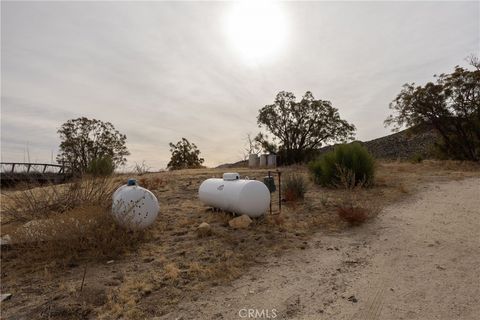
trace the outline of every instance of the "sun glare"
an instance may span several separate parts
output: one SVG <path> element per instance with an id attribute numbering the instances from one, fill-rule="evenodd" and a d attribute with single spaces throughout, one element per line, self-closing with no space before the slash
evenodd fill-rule
<path id="1" fill-rule="evenodd" d="M 278 4 L 264 1 L 243 1 L 234 4 L 226 18 L 226 30 L 227 36 L 235 48 L 244 59 L 249 63 L 254 63 L 263 62 L 274 57 L 282 48 L 285 43 L 287 34 L 287 29 L 285 16 Z"/>

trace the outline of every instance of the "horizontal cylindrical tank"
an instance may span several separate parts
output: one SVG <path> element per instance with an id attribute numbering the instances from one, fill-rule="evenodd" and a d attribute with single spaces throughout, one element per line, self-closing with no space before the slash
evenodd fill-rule
<path id="1" fill-rule="evenodd" d="M 249 155 L 248 166 L 251 167 L 257 167 L 259 164 L 259 158 L 257 154 L 251 154 Z"/>
<path id="2" fill-rule="evenodd" d="M 269 155 L 265 154 L 261 154 L 263 155 L 260 155 L 260 157 L 259 161 L 260 167 L 266 167 L 267 165 L 267 156 Z"/>
<path id="3" fill-rule="evenodd" d="M 246 180 L 242 179 L 230 180 L 213 178 L 203 181 L 199 188 L 199 197 L 202 202 L 210 206 L 239 214 L 245 214 L 251 217 L 257 217 L 263 215 L 269 207 L 270 201 L 270 192 L 263 182 L 252 180 Z"/>
<path id="4" fill-rule="evenodd" d="M 267 163 L 268 167 L 276 167 L 277 163 L 277 156 L 274 154 L 269 154 L 267 158 Z"/>
<path id="5" fill-rule="evenodd" d="M 123 185 L 113 193 L 112 214 L 117 223 L 124 227 L 134 230 L 144 229 L 154 223 L 159 211 L 159 206 L 158 201 L 154 194 L 148 190 L 137 185 L 134 179 L 129 180 L 127 185 Z"/>

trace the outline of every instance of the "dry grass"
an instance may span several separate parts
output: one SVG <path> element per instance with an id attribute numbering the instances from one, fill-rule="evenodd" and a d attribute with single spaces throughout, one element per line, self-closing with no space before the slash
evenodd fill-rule
<path id="1" fill-rule="evenodd" d="M 363 223 L 367 220 L 369 215 L 367 209 L 362 207 L 354 206 L 349 206 L 347 207 L 341 206 L 337 208 L 337 211 L 340 217 L 351 225 L 358 225 Z"/>
<path id="2" fill-rule="evenodd" d="M 353 226 L 362 224 L 370 218 L 374 218 L 380 211 L 379 204 L 371 203 L 368 196 L 368 187 L 369 189 L 372 185 L 371 181 L 368 185 L 363 181 L 357 181 L 353 172 L 339 167 L 340 182 L 336 187 L 345 191 L 341 198 L 342 200 L 337 205 L 337 212 L 340 218 L 347 222 L 348 224 Z M 385 186 L 384 181 L 381 185 Z"/>
<path id="3" fill-rule="evenodd" d="M 111 205 L 111 196 L 113 192 L 120 184 L 113 179 L 88 177 L 68 184 L 60 185 L 51 185 L 24 190 L 4 193 L 2 199 L 2 235 L 7 232 L 15 250 L 6 250 L 2 256 L 8 261 L 18 253 L 22 251 L 22 256 L 31 263 L 31 268 L 42 265 L 46 263 L 62 265 L 69 265 L 71 261 L 109 258 L 117 256 L 126 250 L 133 248 L 145 238 L 145 234 L 125 231 L 117 226 L 109 213 Z"/>
<path id="4" fill-rule="evenodd" d="M 179 270 L 175 263 L 170 263 L 166 265 L 165 264 L 164 270 L 167 278 L 173 280 L 179 279 L 178 278 L 180 274 L 180 268 Z"/>
<path id="5" fill-rule="evenodd" d="M 167 182 L 166 180 L 159 177 L 149 177 L 151 178 L 146 177 L 142 177 L 138 179 L 138 184 L 143 187 L 150 190 L 155 190 L 159 191 L 161 190 L 165 190 L 166 186 L 167 186 Z"/>
<path id="6" fill-rule="evenodd" d="M 46 186 L 34 186 L 29 189 L 24 189 L 17 191 L 12 191 L 2 192 L 2 222 L 24 222 L 44 218 L 48 218 L 57 215 L 62 214 L 80 206 L 93 205 L 108 208 L 111 202 L 111 194 L 120 185 L 110 178 L 98 178 L 88 177 L 71 183 L 60 185 L 51 184 Z"/>
<path id="7" fill-rule="evenodd" d="M 31 247 L 23 245 L 13 245 L 2 249 L 2 292 L 13 292 L 15 297 L 2 303 L 2 317 L 66 319 L 64 318 L 105 318 L 143 319 L 168 313 L 182 300 L 195 300 L 208 288 L 226 283 L 245 273 L 251 265 L 262 263 L 273 256 L 278 256 L 302 246 L 314 232 L 338 232 L 348 227 L 348 223 L 339 218 L 337 210 L 340 206 L 371 208 L 374 216 L 375 210 L 412 194 L 425 182 L 480 176 L 480 166 L 468 163 L 424 161 L 417 164 L 392 162 L 378 164 L 376 184 L 370 188 L 355 191 L 326 189 L 309 182 L 304 201 L 291 206 L 283 206 L 280 214 L 278 210 L 278 192 L 272 194 L 274 214 L 256 219 L 249 229 L 232 231 L 228 226 L 229 214 L 207 210 L 197 199 L 197 190 L 202 181 L 213 176 L 220 177 L 224 170 L 204 169 L 142 174 L 140 184 L 152 189 L 159 199 L 161 211 L 155 224 L 141 235 L 127 233 L 115 226 L 109 218 L 108 207 L 84 204 L 40 216 L 34 215 L 35 219 L 53 219 L 60 230 L 68 230 L 67 235 L 78 233 L 89 236 L 44 240 Z M 68 229 L 76 218 L 96 221 L 90 228 Z M 240 174 L 261 180 L 267 173 L 263 170 L 239 169 Z M 2 220 L 2 235 L 19 229 L 22 223 Z M 210 223 L 212 231 L 211 235 L 199 237 L 197 229 L 202 222 Z M 305 175 L 307 171 L 302 166 L 282 169 L 286 173 L 293 172 Z M 110 182 L 116 186 L 124 183 L 129 175 L 114 177 Z M 80 292 L 85 266 L 86 272 L 83 289 Z"/>
<path id="8" fill-rule="evenodd" d="M 288 202 L 293 202 L 304 199 L 307 188 L 306 179 L 300 174 L 291 173 L 285 176 L 282 182 L 282 188 L 283 198 Z"/>
<path id="9" fill-rule="evenodd" d="M 127 231 L 117 226 L 110 215 L 104 208 L 91 206 L 73 209 L 60 217 L 31 221 L 12 230 L 9 235 L 14 243 L 2 249 L 2 266 L 6 268 L 19 267 L 18 274 L 36 272 L 42 269 L 65 269 L 85 263 L 92 263 L 120 257 L 126 253 L 134 250 L 143 242 L 149 241 L 147 235 L 139 232 Z"/>

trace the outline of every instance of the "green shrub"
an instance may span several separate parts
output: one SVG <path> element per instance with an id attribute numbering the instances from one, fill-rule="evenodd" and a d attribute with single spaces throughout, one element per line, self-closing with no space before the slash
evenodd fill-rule
<path id="1" fill-rule="evenodd" d="M 312 175 L 313 180 L 315 184 L 321 184 L 321 175 L 322 170 L 321 168 L 321 164 L 320 157 L 319 159 L 309 162 L 308 166 L 309 170 Z"/>
<path id="2" fill-rule="evenodd" d="M 317 160 L 310 163 L 309 168 L 313 176 L 314 182 L 323 186 L 337 187 L 342 186 L 349 187 L 360 186 L 368 186 L 372 184 L 374 178 L 375 164 L 373 156 L 369 153 L 367 149 L 357 142 L 347 144 L 337 145 L 334 150 L 323 155 Z"/>
<path id="3" fill-rule="evenodd" d="M 111 157 L 106 156 L 104 157 L 100 157 L 91 161 L 88 166 L 86 172 L 88 174 L 90 174 L 94 176 L 107 176 L 113 174 L 115 167 L 115 165 Z"/>
<path id="4" fill-rule="evenodd" d="M 411 162 L 414 163 L 421 163 L 424 159 L 424 158 L 421 154 L 417 153 L 413 155 L 410 159 Z"/>
<path id="5" fill-rule="evenodd" d="M 306 182 L 302 175 L 294 174 L 290 174 L 285 177 L 282 186 L 282 192 L 286 201 L 296 201 L 300 199 L 304 199 L 307 188 Z"/>

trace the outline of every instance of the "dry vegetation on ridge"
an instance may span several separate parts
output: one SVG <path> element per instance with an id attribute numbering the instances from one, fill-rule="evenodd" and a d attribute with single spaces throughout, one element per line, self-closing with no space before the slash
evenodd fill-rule
<path id="1" fill-rule="evenodd" d="M 224 169 L 202 169 L 146 174 L 138 178 L 141 184 L 153 191 L 160 200 L 160 214 L 154 225 L 143 234 L 128 233 L 115 226 L 107 214 L 109 208 L 102 204 L 86 207 L 67 208 L 63 214 L 52 215 L 54 220 L 70 221 L 65 217 L 92 216 L 96 221 L 93 227 L 81 231 L 81 237 L 72 237 L 79 229 L 60 227 L 68 234 L 61 240 L 47 240 L 43 242 L 2 247 L 1 293 L 13 293 L 12 298 L 2 303 L 2 317 L 34 319 L 116 318 L 121 317 L 131 319 L 157 316 L 173 311 L 180 300 L 196 300 L 206 288 L 227 283 L 248 271 L 249 266 L 261 263 L 295 249 L 304 249 L 309 246 L 309 236 L 315 232 L 340 232 L 349 225 L 337 216 L 338 207 L 354 204 L 368 209 L 370 215 L 374 215 L 382 207 L 415 192 L 425 182 L 480 176 L 480 166 L 469 163 L 425 161 L 418 164 L 398 162 L 379 162 L 375 184 L 372 188 L 352 191 L 326 189 L 315 185 L 308 180 L 308 189 L 304 200 L 283 206 L 279 215 L 277 205 L 278 193 L 273 194 L 275 215 L 258 218 L 247 230 L 233 230 L 228 225 L 231 214 L 210 211 L 197 200 L 198 185 L 206 178 L 220 176 Z M 2 215 L 2 236 L 13 233 L 20 224 L 9 221 Z M 243 168 L 238 170 L 242 176 L 261 179 L 266 175 L 266 170 L 251 170 Z M 201 222 L 209 223 L 213 231 L 209 234 L 198 235 L 197 228 Z M 282 172 L 294 172 L 307 177 L 306 167 L 283 167 Z M 128 176 L 116 176 L 111 181 L 115 186 L 124 183 Z M 7 201 L 12 201 L 12 190 L 2 196 L 2 211 Z"/>

